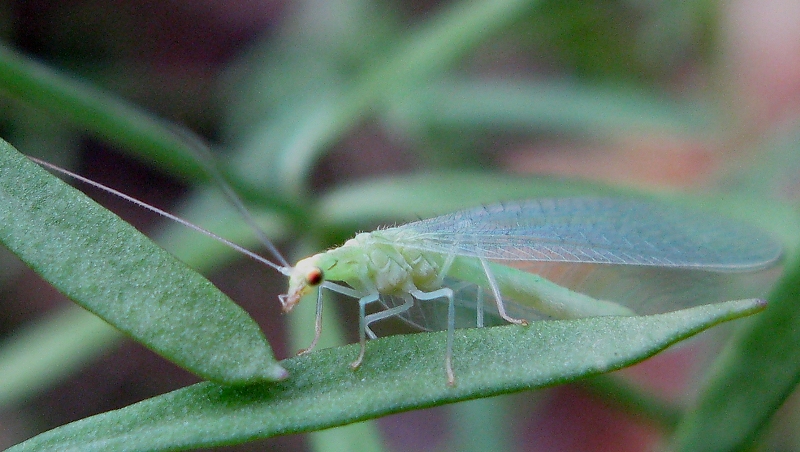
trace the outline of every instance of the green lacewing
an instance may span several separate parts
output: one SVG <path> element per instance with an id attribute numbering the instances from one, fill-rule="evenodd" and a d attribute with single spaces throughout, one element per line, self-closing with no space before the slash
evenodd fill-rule
<path id="1" fill-rule="evenodd" d="M 635 315 L 647 313 L 611 299 L 600 298 L 590 293 L 598 287 L 605 288 L 610 280 L 623 281 L 623 288 L 647 279 L 662 279 L 661 294 L 677 310 L 675 281 L 691 288 L 735 274 L 752 273 L 774 266 L 781 258 L 782 246 L 758 228 L 695 210 L 628 198 L 598 197 L 572 197 L 518 201 L 483 206 L 367 233 L 360 233 L 339 247 L 303 259 L 291 267 L 262 233 L 262 239 L 279 261 L 275 263 L 195 225 L 117 191 L 37 159 L 40 164 L 107 191 L 214 238 L 288 276 L 290 288 L 279 299 L 286 313 L 314 289 L 318 292 L 314 340 L 301 354 L 313 350 L 321 334 L 322 302 L 321 289 L 327 289 L 358 300 L 361 352 L 351 366 L 356 369 L 364 359 L 366 338 L 376 338 L 370 324 L 396 315 L 423 329 L 447 329 L 445 369 L 449 385 L 456 383 L 452 363 L 454 329 L 462 324 L 456 311 L 465 304 L 476 313 L 472 326 L 484 326 L 484 310 L 509 323 L 524 325 L 534 318 L 570 318 L 611 315 Z M 539 276 L 565 267 L 569 268 L 590 267 L 589 271 L 578 272 L 576 291 Z M 218 176 L 218 181 L 248 221 L 254 225 L 243 204 Z M 692 289 L 682 292 L 684 302 L 699 302 L 701 294 Z M 432 314 L 423 307 L 446 305 L 446 314 Z M 366 307 L 376 302 L 384 308 L 368 315 Z M 610 276 L 603 269 L 610 268 L 629 277 Z M 652 299 L 652 288 L 641 291 Z"/>

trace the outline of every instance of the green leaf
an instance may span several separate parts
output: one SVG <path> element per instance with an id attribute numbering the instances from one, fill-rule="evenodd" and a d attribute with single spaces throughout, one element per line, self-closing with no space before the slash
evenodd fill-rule
<path id="1" fill-rule="evenodd" d="M 351 78 L 353 82 L 335 94 L 325 93 L 289 115 L 276 118 L 252 135 L 245 146 L 246 150 L 237 161 L 238 174 L 252 185 L 265 184 L 276 185 L 291 194 L 302 193 L 316 159 L 346 132 L 350 130 L 366 115 L 382 107 L 408 90 L 415 89 L 416 84 L 440 73 L 481 43 L 494 36 L 528 12 L 533 10 L 537 3 L 529 0 L 481 0 L 479 1 L 455 2 L 404 35 L 395 38 L 396 45 L 384 54 L 365 62 L 364 70 Z M 264 143 L 269 143 L 266 152 Z"/>
<path id="2" fill-rule="evenodd" d="M 187 131 L 104 91 L 63 74 L 24 56 L 0 44 L 0 88 L 2 92 L 42 110 L 70 120 L 96 136 L 118 145 L 124 150 L 140 158 L 157 163 L 160 168 L 168 170 L 174 175 L 189 179 L 208 179 L 208 174 L 198 155 L 197 146 L 205 146 L 194 142 L 198 139 Z M 298 206 L 286 202 L 267 191 L 259 190 L 260 184 L 249 186 L 240 179 L 229 178 L 229 183 L 242 193 L 253 196 L 257 196 L 268 204 L 290 215 L 300 215 Z M 220 171 L 226 173 L 225 165 L 220 165 Z"/>
<path id="3" fill-rule="evenodd" d="M 0 241 L 10 250 L 62 293 L 154 351 L 203 378 L 227 384 L 239 384 L 283 378 L 286 372 L 276 363 L 263 334 L 256 323 L 240 308 L 204 278 L 145 237 L 134 228 L 18 153 L 7 143 L 0 141 Z"/>
<path id="4" fill-rule="evenodd" d="M 187 142 L 171 131 L 168 124 L 110 94 L 52 69 L 20 54 L 5 46 L 0 45 L 0 88 L 7 94 L 57 116 L 66 118 L 98 136 L 109 140 L 125 148 L 141 150 L 143 154 L 180 174 L 193 178 L 205 178 L 205 173 L 193 158 L 192 152 L 187 151 Z"/>
<path id="5" fill-rule="evenodd" d="M 502 129 L 533 132 L 543 130 L 559 133 L 580 135 L 588 133 L 601 137 L 628 136 L 632 133 L 657 133 L 674 132 L 708 136 L 709 131 L 716 130 L 712 119 L 718 117 L 709 108 L 696 101 L 681 103 L 651 94 L 632 86 L 616 85 L 608 86 L 538 80 L 510 80 L 505 78 L 472 80 L 451 78 L 417 87 L 403 96 L 394 115 L 404 123 L 412 122 L 426 127 L 443 126 L 470 130 L 481 128 L 495 132 Z"/>
<path id="6" fill-rule="evenodd" d="M 0 407 L 6 408 L 10 405 L 23 402 L 42 393 L 81 369 L 121 341 L 122 337 L 121 333 L 96 316 L 70 303 L 66 308 L 51 312 L 17 330 L 9 337 L 5 338 L 0 349 Z"/>
<path id="7" fill-rule="evenodd" d="M 695 405 L 684 417 L 675 434 L 675 451 L 726 451 L 747 449 L 766 425 L 771 417 L 791 393 L 795 390 L 800 377 L 800 312 L 797 305 L 800 300 L 800 256 L 794 256 L 787 272 L 768 298 L 770 302 L 769 309 L 741 331 L 719 357 L 709 373 L 700 398 Z"/>
<path id="8" fill-rule="evenodd" d="M 282 382 L 241 387 L 225 387 L 212 383 L 201 383 L 114 411 L 87 418 L 47 432 L 9 449 L 15 451 L 169 450 L 232 444 L 283 434 L 303 432 L 347 424 L 396 412 L 564 383 L 582 377 L 615 370 L 642 360 L 683 339 L 721 322 L 754 313 L 765 307 L 761 300 L 741 300 L 703 306 L 659 315 L 635 317 L 600 317 L 563 321 L 540 321 L 525 327 L 518 326 L 457 330 L 454 351 L 455 387 L 447 386 L 444 367 L 445 332 L 395 336 L 369 342 L 365 362 L 354 372 L 348 365 L 358 354 L 358 344 L 324 350 L 283 361 L 293 377 Z"/>

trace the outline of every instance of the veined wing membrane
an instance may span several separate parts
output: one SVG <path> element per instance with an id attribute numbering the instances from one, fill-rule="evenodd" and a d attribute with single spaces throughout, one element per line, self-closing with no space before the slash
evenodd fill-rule
<path id="1" fill-rule="evenodd" d="M 496 261 L 570 262 L 688 268 L 722 272 L 753 271 L 773 265 L 781 257 L 781 245 L 756 228 L 697 211 L 634 200 L 584 197 L 578 198 L 544 199 L 491 205 L 419 221 L 380 231 L 387 241 L 395 245 L 445 255 L 451 254 L 480 257 Z"/>
<path id="2" fill-rule="evenodd" d="M 393 245 L 420 250 L 439 256 L 453 255 L 481 258 L 539 275 L 557 284 L 599 300 L 612 300 L 639 314 L 652 314 L 731 299 L 762 296 L 774 277 L 773 272 L 757 271 L 769 268 L 781 258 L 781 246 L 761 231 L 738 222 L 695 211 L 633 200 L 587 197 L 528 201 L 493 205 L 454 213 L 381 231 Z M 481 303 L 476 301 L 481 296 L 486 325 L 499 324 L 493 298 L 485 289 L 458 280 L 458 275 L 450 275 L 445 285 L 454 289 L 456 298 L 456 326 L 461 327 L 477 326 L 475 311 Z M 439 330 L 446 327 L 446 304 L 433 301 L 417 304 L 401 316 L 407 322 L 425 329 Z M 507 298 L 505 307 L 515 312 L 512 316 L 531 320 L 551 317 L 525 305 L 527 300 Z M 383 305 L 390 307 L 396 305 L 396 300 L 384 296 Z"/>

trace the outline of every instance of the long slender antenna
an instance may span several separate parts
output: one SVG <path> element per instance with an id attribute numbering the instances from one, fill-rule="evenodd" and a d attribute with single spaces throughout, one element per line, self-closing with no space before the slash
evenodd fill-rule
<path id="1" fill-rule="evenodd" d="M 289 275 L 290 265 L 285 265 L 281 266 L 231 241 L 212 232 L 198 226 L 184 219 L 148 204 L 114 189 L 47 162 L 33 157 L 28 156 L 28 158 L 41 166 L 70 177 L 81 182 L 102 190 L 119 197 L 138 206 L 151 211 L 209 237 L 216 240 L 237 251 L 257 261 L 275 269 L 285 275 Z M 251 215 L 250 219 L 255 222 Z"/>
<path id="2" fill-rule="evenodd" d="M 215 161 L 214 157 L 208 144 L 199 136 L 187 128 L 173 124 L 167 124 L 168 128 L 186 142 L 198 161 L 206 172 L 214 181 L 222 191 L 228 200 L 232 203 L 246 223 L 251 227 L 257 238 L 267 249 L 280 264 L 285 267 L 291 266 L 274 245 L 257 223 L 250 212 L 228 182 L 227 182 Z"/>

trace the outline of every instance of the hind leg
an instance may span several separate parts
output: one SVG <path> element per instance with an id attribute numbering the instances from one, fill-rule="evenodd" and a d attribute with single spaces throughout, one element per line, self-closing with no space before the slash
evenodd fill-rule
<path id="1" fill-rule="evenodd" d="M 524 319 L 520 319 L 511 317 L 506 313 L 504 303 L 497 283 L 489 268 L 487 261 L 481 257 L 480 261 L 484 270 L 486 277 L 495 299 L 499 315 L 508 322 L 519 325 L 528 325 L 528 321 Z"/>

